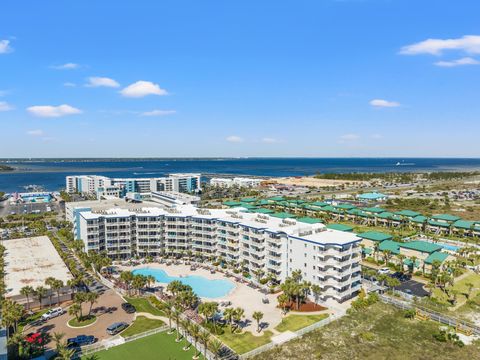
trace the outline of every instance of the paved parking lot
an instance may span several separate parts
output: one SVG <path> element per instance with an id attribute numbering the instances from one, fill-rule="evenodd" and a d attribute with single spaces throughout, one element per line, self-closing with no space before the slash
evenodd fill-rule
<path id="1" fill-rule="evenodd" d="M 68 320 L 73 317 L 67 313 L 46 322 L 40 325 L 24 329 L 25 333 L 41 331 L 48 331 L 52 336 L 54 332 L 61 333 L 65 333 L 65 339 L 81 335 L 94 335 L 99 341 L 111 337 L 106 332 L 106 328 L 114 322 L 124 322 L 131 323 L 134 318 L 134 314 L 128 314 L 120 308 L 124 300 L 112 290 L 106 290 L 100 297 L 97 304 L 93 306 L 92 311 L 97 317 L 97 321 L 93 324 L 84 328 L 70 328 L 67 324 Z M 88 313 L 89 304 L 83 304 L 83 314 Z M 52 341 L 49 346 L 55 345 Z"/>
<path id="2" fill-rule="evenodd" d="M 424 297 L 429 295 L 428 291 L 427 291 L 423 288 L 424 284 L 416 281 L 414 280 L 410 280 L 403 282 L 398 286 L 394 288 L 399 291 L 408 293 L 411 292 L 411 295 L 418 297 Z"/>

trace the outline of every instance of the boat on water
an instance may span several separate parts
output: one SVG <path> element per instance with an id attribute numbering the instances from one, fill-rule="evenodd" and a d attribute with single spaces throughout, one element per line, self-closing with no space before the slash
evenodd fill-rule
<path id="1" fill-rule="evenodd" d="M 397 162 L 395 166 L 413 166 L 416 164 L 414 163 L 407 163 L 403 161 L 401 162 Z"/>

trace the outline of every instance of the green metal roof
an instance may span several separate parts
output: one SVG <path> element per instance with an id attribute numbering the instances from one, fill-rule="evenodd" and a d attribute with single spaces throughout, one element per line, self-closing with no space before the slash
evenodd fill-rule
<path id="1" fill-rule="evenodd" d="M 404 259 L 403 263 L 409 267 L 412 266 L 413 263 L 411 259 L 407 258 L 405 259 Z M 413 267 L 418 268 L 420 267 L 420 261 L 416 259 L 415 262 L 415 266 Z"/>
<path id="2" fill-rule="evenodd" d="M 323 207 L 322 206 L 322 211 L 332 212 L 334 209 L 334 207 L 330 205 L 328 205 Z"/>
<path id="3" fill-rule="evenodd" d="M 474 230 L 480 231 L 480 221 L 475 221 L 457 220 L 453 225 L 454 227 L 469 230 L 473 229 L 472 228 L 472 226 Z"/>
<path id="4" fill-rule="evenodd" d="M 428 220 L 428 218 L 424 216 L 420 215 L 418 216 L 417 216 L 411 219 L 411 221 L 418 223 L 423 223 Z"/>
<path id="5" fill-rule="evenodd" d="M 358 234 L 359 237 L 365 239 L 371 240 L 374 241 L 378 241 L 391 240 L 392 238 L 392 236 L 381 232 L 369 231 L 370 232 L 366 232 Z"/>
<path id="6" fill-rule="evenodd" d="M 413 218 L 422 214 L 419 213 L 414 211 L 408 210 L 401 210 L 394 213 L 397 215 Z"/>
<path id="7" fill-rule="evenodd" d="M 377 214 L 380 213 L 384 212 L 387 210 L 377 207 L 370 207 L 368 208 L 364 208 L 362 209 L 363 211 Z"/>
<path id="8" fill-rule="evenodd" d="M 238 206 L 241 207 L 248 209 L 254 209 L 258 208 L 256 206 L 249 203 L 245 203 L 243 202 Z"/>
<path id="9" fill-rule="evenodd" d="M 274 213 L 274 211 L 270 209 L 262 208 L 257 208 L 259 209 L 254 209 L 253 212 L 257 213 L 266 214 L 270 214 Z"/>
<path id="10" fill-rule="evenodd" d="M 446 222 L 437 221 L 433 220 L 429 220 L 428 223 L 433 226 L 436 226 L 448 228 L 450 225 L 450 223 Z"/>
<path id="11" fill-rule="evenodd" d="M 235 206 L 240 206 L 241 204 L 240 202 L 232 201 L 226 201 L 222 203 L 224 204 L 224 205 L 232 207 Z"/>
<path id="12" fill-rule="evenodd" d="M 241 202 L 249 203 L 251 202 L 255 202 L 258 200 L 255 198 L 245 198 L 241 199 Z"/>
<path id="13" fill-rule="evenodd" d="M 401 217 L 390 212 L 385 212 L 375 215 L 379 218 L 393 220 L 397 221 L 401 221 L 402 219 Z"/>
<path id="14" fill-rule="evenodd" d="M 448 214 L 436 214 L 438 215 L 433 215 L 431 218 L 435 220 L 441 220 L 445 221 L 452 222 L 459 220 L 461 220 L 461 218 L 457 216 Z"/>
<path id="15" fill-rule="evenodd" d="M 442 263 L 446 260 L 449 255 L 449 254 L 442 252 L 438 251 L 430 254 L 424 261 L 426 264 L 430 264 L 431 265 L 436 260 Z"/>
<path id="16" fill-rule="evenodd" d="M 389 251 L 393 254 L 399 254 L 400 252 L 399 247 L 399 243 L 392 240 L 385 240 L 380 243 L 378 248 L 379 248 L 380 251 Z"/>
<path id="17" fill-rule="evenodd" d="M 424 241 L 410 241 L 412 242 L 400 243 L 400 247 L 426 253 L 432 253 L 436 251 L 438 251 L 442 249 L 442 247 L 436 244 Z"/>
<path id="18" fill-rule="evenodd" d="M 277 213 L 271 214 L 272 217 L 275 217 L 283 219 L 291 218 L 295 218 L 295 215 L 285 212 L 279 212 Z"/>
<path id="19" fill-rule="evenodd" d="M 316 206 L 323 207 L 329 205 L 328 203 L 322 202 L 317 202 L 319 201 L 311 203 L 311 205 Z"/>
<path id="20" fill-rule="evenodd" d="M 269 200 L 263 199 L 259 201 L 255 204 L 260 205 L 269 205 L 271 202 Z"/>
<path id="21" fill-rule="evenodd" d="M 275 196 L 277 197 L 271 197 L 267 199 L 271 201 L 277 202 L 285 200 L 284 198 L 280 196 Z"/>
<path id="22" fill-rule="evenodd" d="M 346 203 L 342 203 L 337 205 L 334 207 L 346 210 L 350 210 L 355 208 L 357 207 L 351 204 Z"/>
<path id="23" fill-rule="evenodd" d="M 363 248 L 362 251 L 364 254 L 368 255 L 372 253 L 374 251 L 370 248 Z"/>
<path id="24" fill-rule="evenodd" d="M 340 231 L 349 232 L 353 231 L 353 227 L 347 225 L 335 223 L 331 223 L 333 224 L 328 224 L 326 227 L 329 229 L 336 230 Z"/>
<path id="25" fill-rule="evenodd" d="M 298 218 L 297 221 L 305 223 L 312 224 L 320 223 L 323 222 L 319 219 L 308 217 L 301 217 L 303 218 Z"/>
<path id="26" fill-rule="evenodd" d="M 317 211 L 321 211 L 322 209 L 321 207 L 313 205 L 304 205 L 304 208 L 308 210 Z"/>

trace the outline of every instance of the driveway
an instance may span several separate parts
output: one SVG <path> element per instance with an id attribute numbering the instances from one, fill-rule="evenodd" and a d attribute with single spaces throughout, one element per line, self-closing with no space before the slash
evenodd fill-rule
<path id="1" fill-rule="evenodd" d="M 59 317 L 50 320 L 38 326 L 32 328 L 28 327 L 24 328 L 26 333 L 40 331 L 48 331 L 52 336 L 54 332 L 61 333 L 65 333 L 64 339 L 77 336 L 82 334 L 95 336 L 99 341 L 111 337 L 106 332 L 106 328 L 114 322 L 124 322 L 131 323 L 134 318 L 134 314 L 128 314 L 121 309 L 121 305 L 124 301 L 117 293 L 109 289 L 101 295 L 97 303 L 93 305 L 92 311 L 97 317 L 97 321 L 92 325 L 82 328 L 71 328 L 67 325 L 67 321 L 73 317 L 67 313 Z M 83 304 L 83 314 L 88 313 L 89 304 Z M 53 341 L 48 345 L 53 346 Z"/>
<path id="2" fill-rule="evenodd" d="M 400 284 L 399 286 L 395 287 L 395 289 L 402 292 L 406 292 L 407 289 L 411 291 L 411 295 L 418 297 L 424 297 L 429 295 L 428 291 L 427 291 L 423 288 L 424 284 L 414 280 L 409 280 Z"/>

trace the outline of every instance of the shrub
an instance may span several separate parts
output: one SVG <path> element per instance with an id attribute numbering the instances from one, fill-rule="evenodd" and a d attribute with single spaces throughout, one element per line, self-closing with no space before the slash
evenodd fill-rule
<path id="1" fill-rule="evenodd" d="M 410 310 L 405 310 L 404 313 L 404 317 L 409 319 L 413 319 L 415 317 L 416 313 L 417 312 L 413 309 L 408 309 Z"/>
<path id="2" fill-rule="evenodd" d="M 360 334 L 360 338 L 366 341 L 368 341 L 370 342 L 375 340 L 375 334 L 371 332 L 363 332 L 361 333 Z"/>

